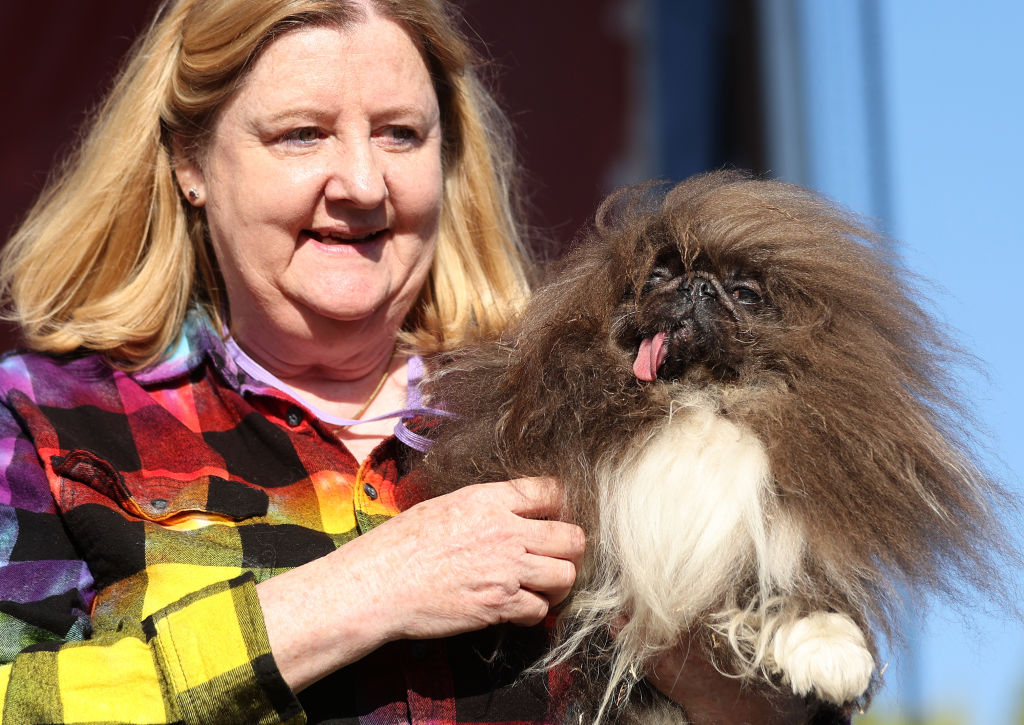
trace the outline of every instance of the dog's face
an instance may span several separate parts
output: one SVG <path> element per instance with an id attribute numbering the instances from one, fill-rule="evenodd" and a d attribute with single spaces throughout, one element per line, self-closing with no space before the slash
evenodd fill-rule
<path id="1" fill-rule="evenodd" d="M 641 381 L 705 378 L 727 383 L 749 374 L 751 365 L 759 356 L 759 328 L 776 317 L 776 311 L 757 272 L 737 261 L 714 260 L 706 251 L 699 251 L 688 263 L 677 246 L 669 243 L 659 251 L 642 285 L 630 285 L 616 311 L 613 332 L 615 342 L 634 358 L 633 373 Z"/>

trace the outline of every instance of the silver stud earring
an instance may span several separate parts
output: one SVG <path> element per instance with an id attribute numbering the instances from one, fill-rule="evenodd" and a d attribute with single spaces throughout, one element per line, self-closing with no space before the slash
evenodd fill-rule
<path id="1" fill-rule="evenodd" d="M 189 199 L 193 202 L 197 201 L 199 197 L 198 191 L 194 188 L 190 188 L 188 191 L 188 195 Z"/>

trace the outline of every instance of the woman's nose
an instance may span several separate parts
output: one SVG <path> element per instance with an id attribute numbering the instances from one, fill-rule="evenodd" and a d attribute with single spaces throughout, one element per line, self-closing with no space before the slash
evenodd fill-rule
<path id="1" fill-rule="evenodd" d="M 363 209 L 372 209 L 380 205 L 389 196 L 384 173 L 371 142 L 367 140 L 359 143 L 346 143 L 333 150 L 330 156 L 327 181 L 325 187 L 325 195 L 328 201 L 348 203 Z"/>

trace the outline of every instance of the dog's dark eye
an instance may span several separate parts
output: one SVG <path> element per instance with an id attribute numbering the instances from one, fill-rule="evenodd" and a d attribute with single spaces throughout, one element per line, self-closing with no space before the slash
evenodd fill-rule
<path id="1" fill-rule="evenodd" d="M 762 299 L 759 289 L 752 285 L 746 284 L 737 284 L 731 289 L 730 293 L 735 300 L 744 305 L 752 305 L 760 303 Z"/>
<path id="2" fill-rule="evenodd" d="M 644 293 L 650 292 L 655 286 L 672 279 L 674 275 L 668 267 L 659 265 L 653 268 L 643 288 Z"/>

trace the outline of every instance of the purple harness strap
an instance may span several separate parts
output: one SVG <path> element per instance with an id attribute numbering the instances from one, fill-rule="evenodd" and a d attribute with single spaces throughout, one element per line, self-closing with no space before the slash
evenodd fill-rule
<path id="1" fill-rule="evenodd" d="M 421 452 L 426 452 L 432 443 L 429 439 L 412 431 L 406 426 L 405 421 L 421 416 L 432 417 L 453 417 L 442 409 L 423 406 L 420 387 L 424 371 L 423 359 L 418 356 L 410 357 L 407 364 L 408 383 L 407 388 L 407 407 L 370 418 L 355 420 L 332 415 L 310 404 L 299 396 L 298 392 L 280 380 L 245 353 L 231 337 L 226 342 L 226 348 L 237 365 L 256 380 L 288 393 L 298 398 L 322 420 L 333 425 L 346 427 L 398 417 L 393 434 L 403 443 Z"/>

